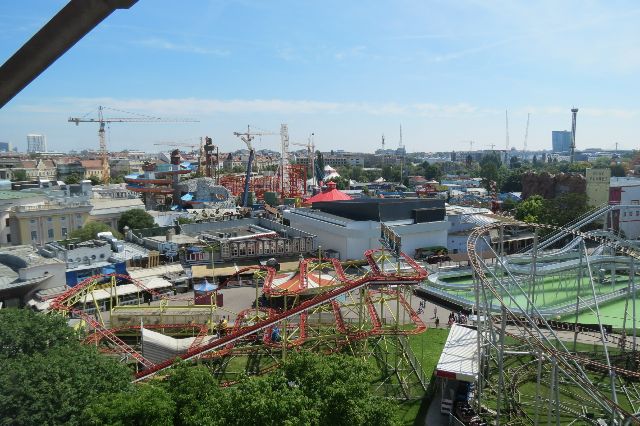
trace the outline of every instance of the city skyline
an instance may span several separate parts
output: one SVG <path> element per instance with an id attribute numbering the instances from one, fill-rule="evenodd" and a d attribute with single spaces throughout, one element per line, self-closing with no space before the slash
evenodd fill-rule
<path id="1" fill-rule="evenodd" d="M 332 2 L 320 4 L 277 3 L 268 5 L 249 1 L 193 2 L 188 9 L 170 1 L 140 1 L 129 10 L 117 11 L 78 43 L 0 111 L 0 138 L 25 152 L 27 133 L 45 133 L 50 151 L 98 149 L 97 124 L 72 125 L 66 118 L 96 111 L 98 105 L 160 117 L 199 119 L 200 123 L 112 124 L 107 133 L 108 148 L 115 151 L 130 148 L 155 151 L 154 142 L 189 141 L 208 134 L 226 151 L 244 148 L 232 133 L 253 125 L 256 129 L 278 133 L 280 123 L 288 123 L 292 141 L 304 142 L 313 131 L 317 147 L 324 151 L 340 149 L 369 152 L 379 148 L 382 133 L 386 135 L 386 148 L 397 148 L 401 123 L 407 151 L 468 151 L 472 139 L 474 151 L 506 146 L 505 110 L 509 111 L 509 145 L 522 150 L 527 116 L 531 112 L 528 145 L 529 150 L 551 149 L 551 131 L 571 129 L 570 107 L 579 107 L 576 143 L 578 148 L 625 149 L 636 148 L 640 110 L 634 101 L 640 85 L 634 77 L 640 66 L 635 20 L 640 11 L 633 2 L 583 4 L 579 2 L 522 4 L 507 2 L 377 2 L 370 6 Z M 4 62 L 67 2 L 63 1 L 32 1 L 12 5 L 0 15 L 0 61 Z M 278 135 L 257 139 L 256 148 L 279 149 Z"/>

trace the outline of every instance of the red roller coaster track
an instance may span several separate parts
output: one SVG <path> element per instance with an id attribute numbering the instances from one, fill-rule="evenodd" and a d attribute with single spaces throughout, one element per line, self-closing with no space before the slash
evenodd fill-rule
<path id="1" fill-rule="evenodd" d="M 330 263 L 341 285 L 328 287 L 326 291 L 287 310 L 279 312 L 273 309 L 260 309 L 267 314 L 267 318 L 254 324 L 246 325 L 246 317 L 256 309 L 247 310 L 239 313 L 231 333 L 202 345 L 206 332 L 204 326 L 200 327 L 198 335 L 188 350 L 175 358 L 166 360 L 157 364 L 152 363 L 119 338 L 114 331 L 104 327 L 89 314 L 73 306 L 83 295 L 94 287 L 100 278 L 109 277 L 125 278 L 144 291 L 161 298 L 166 297 L 146 287 L 141 282 L 122 275 L 107 275 L 88 278 L 56 298 L 51 305 L 51 309 L 74 314 L 85 320 L 95 331 L 98 336 L 87 339 L 94 343 L 104 338 L 110 341 L 122 352 L 136 359 L 144 368 L 135 375 L 136 381 L 145 379 L 172 366 L 177 359 L 184 360 L 223 355 L 229 352 L 239 340 L 249 337 L 262 330 L 271 330 L 276 324 L 300 314 L 300 334 L 298 338 L 289 342 L 289 346 L 301 345 L 306 339 L 306 312 L 327 303 L 331 303 L 334 313 L 338 332 L 349 334 L 353 340 L 383 333 L 381 321 L 371 299 L 371 295 L 366 295 L 366 304 L 373 329 L 348 333 L 339 305 L 336 299 L 352 291 L 371 285 L 413 285 L 425 279 L 428 273 L 402 252 L 399 260 L 409 266 L 407 270 L 392 272 L 382 271 L 375 258 L 376 253 L 385 254 L 378 250 L 369 250 L 364 254 L 372 270 L 366 274 L 356 279 L 348 277 L 345 273 L 340 262 L 335 259 L 305 259 L 300 262 L 300 288 L 294 292 L 285 292 L 290 295 L 306 290 L 308 286 L 305 279 L 308 268 L 312 263 Z M 275 296 L 285 294 L 272 285 L 276 273 L 273 268 L 263 266 L 243 268 L 237 271 L 236 275 L 252 270 L 265 272 L 263 292 Z M 427 328 L 407 302 L 398 292 L 399 301 L 410 314 L 411 319 L 418 327 L 414 330 L 401 332 L 417 333 Z M 396 293 L 392 290 L 376 290 L 381 295 L 392 295 Z M 263 339 L 267 345 L 275 345 L 270 340 L 270 332 Z"/>

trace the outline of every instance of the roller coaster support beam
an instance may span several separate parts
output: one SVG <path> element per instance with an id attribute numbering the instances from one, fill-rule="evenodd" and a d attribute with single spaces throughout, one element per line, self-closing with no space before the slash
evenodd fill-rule
<path id="1" fill-rule="evenodd" d="M 591 286 L 593 299 L 595 304 L 596 316 L 600 331 L 601 339 L 606 361 L 609 368 L 609 374 L 611 382 L 611 386 L 612 400 L 617 404 L 618 402 L 616 393 L 615 372 L 611 367 L 610 359 L 606 342 L 608 342 L 604 334 L 604 328 L 601 319 L 599 308 L 591 266 L 588 258 L 588 254 L 585 242 L 583 238 L 582 246 L 589 275 L 589 279 Z M 615 413 L 612 409 L 612 416 L 615 416 Z"/>

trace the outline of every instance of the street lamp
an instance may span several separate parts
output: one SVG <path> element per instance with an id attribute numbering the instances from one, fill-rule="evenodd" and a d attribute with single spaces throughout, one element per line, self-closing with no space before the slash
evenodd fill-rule
<path id="1" fill-rule="evenodd" d="M 209 254 L 210 254 L 212 273 L 212 282 L 215 286 L 215 275 L 214 254 L 214 246 L 210 244 L 206 241 L 200 238 L 200 242 L 206 245 L 210 250 Z"/>

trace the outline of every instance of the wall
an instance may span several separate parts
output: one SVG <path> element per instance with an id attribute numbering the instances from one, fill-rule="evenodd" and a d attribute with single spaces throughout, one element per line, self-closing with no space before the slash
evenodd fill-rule
<path id="1" fill-rule="evenodd" d="M 610 191 L 610 203 L 628 207 L 622 207 L 619 212 L 614 212 L 614 227 L 622 231 L 627 239 L 636 239 L 640 238 L 640 179 L 635 179 L 635 181 L 618 179 L 612 179 Z"/>
<path id="2" fill-rule="evenodd" d="M 29 206 L 14 208 L 11 214 L 12 240 L 12 245 L 29 244 L 33 242 L 39 244 L 43 244 L 51 241 L 63 239 L 65 237 L 64 233 L 70 234 L 73 230 L 81 228 L 89 216 L 90 205 L 85 205 L 64 204 L 60 205 L 53 205 L 46 208 L 43 204 L 37 207 Z M 32 240 L 31 235 L 32 231 L 36 231 L 36 239 Z M 53 232 L 53 237 L 49 237 L 49 232 L 50 228 Z M 14 240 L 13 235 L 20 238 Z M 26 207 L 34 207 L 29 209 Z"/>
<path id="3" fill-rule="evenodd" d="M 317 244 L 322 246 L 323 250 L 330 249 L 338 251 L 340 255 L 340 260 L 357 259 L 362 259 L 366 250 L 380 247 L 380 223 L 376 221 L 351 221 L 337 217 L 333 218 L 324 216 L 311 217 L 297 213 L 293 210 L 285 210 L 284 217 L 291 221 L 291 225 L 317 235 Z M 401 237 L 402 250 L 408 255 L 413 256 L 416 248 L 434 245 L 446 246 L 447 238 L 447 231 L 449 224 L 445 221 L 439 221 L 416 224 L 392 226 Z"/>
<path id="4" fill-rule="evenodd" d="M 586 171 L 586 192 L 589 205 L 593 206 L 593 207 L 601 205 L 608 202 L 609 196 L 609 185 L 611 174 L 610 168 L 597 169 L 589 168 Z"/>

